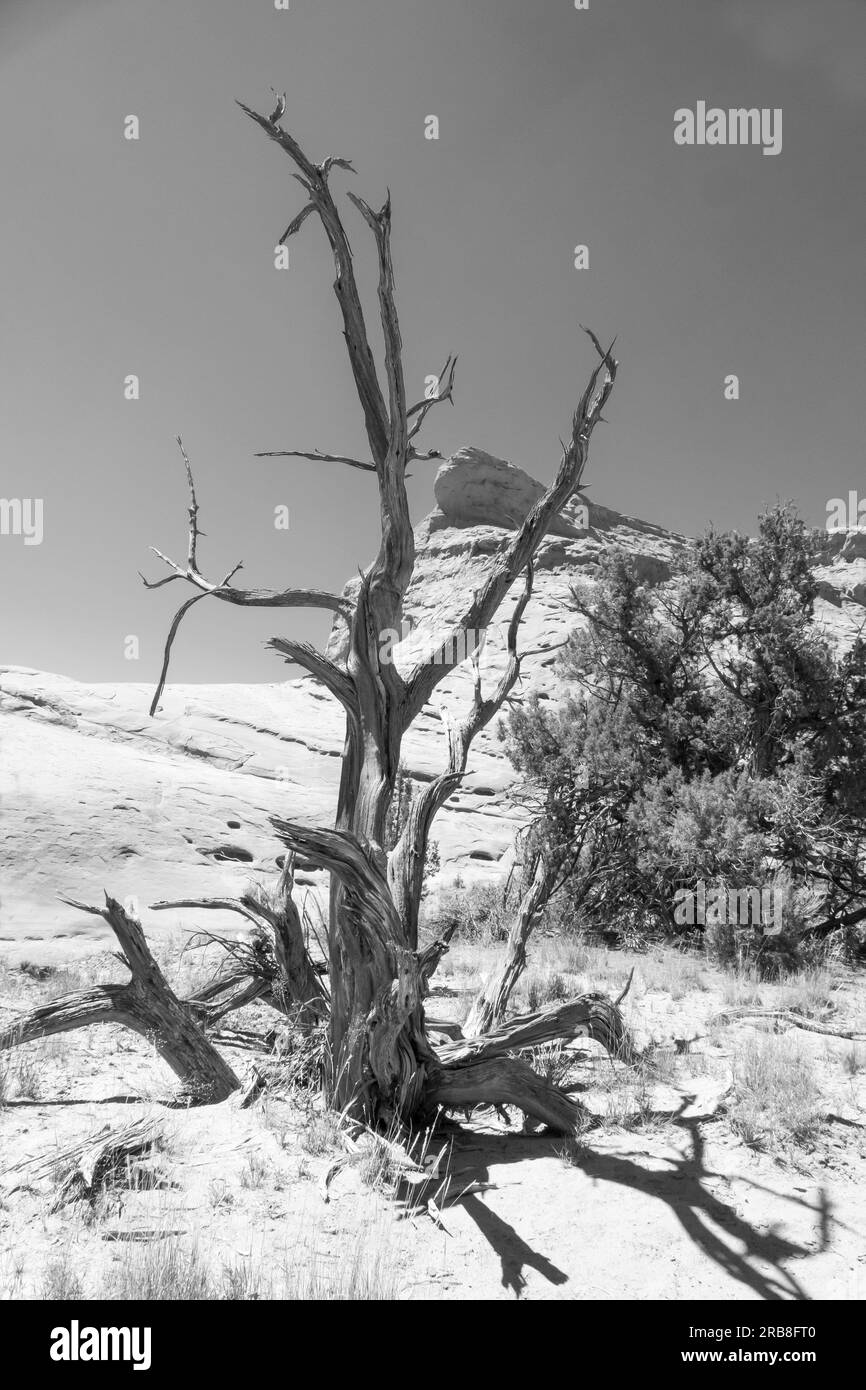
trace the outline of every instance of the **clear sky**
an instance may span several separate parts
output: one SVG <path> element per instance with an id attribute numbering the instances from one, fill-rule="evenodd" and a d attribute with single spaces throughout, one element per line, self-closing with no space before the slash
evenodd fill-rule
<path id="1" fill-rule="evenodd" d="M 242 557 L 246 585 L 340 584 L 369 561 L 376 544 L 376 492 L 366 475 L 300 461 L 254 460 L 255 450 L 314 447 L 345 453 L 364 450 L 362 422 L 345 359 L 323 231 L 312 218 L 292 243 L 290 271 L 273 269 L 273 244 L 304 200 L 287 159 L 236 107 L 235 98 L 268 111 L 273 87 L 287 92 L 286 125 L 317 160 L 331 153 L 353 158 L 359 175 L 333 174 L 334 190 L 354 186 L 375 204 L 392 188 L 394 249 L 408 379 L 418 394 L 450 350 L 460 352 L 455 409 L 434 411 L 424 441 L 445 451 L 473 443 L 549 480 L 593 356 L 578 323 L 617 339 L 622 371 L 587 472 L 597 501 L 691 534 L 714 523 L 750 531 L 764 502 L 791 496 L 811 524 L 824 524 L 827 498 L 866 488 L 864 460 L 864 179 L 866 2 L 858 0 L 592 0 L 586 13 L 562 0 L 292 0 L 288 14 L 261 0 L 0 0 L 0 142 L 3 162 L 0 411 L 3 497 L 44 499 L 43 544 L 0 536 L 1 663 L 35 666 L 90 680 L 154 680 L 165 632 L 183 586 L 145 592 L 136 573 L 162 574 L 148 544 L 185 556 L 186 496 L 174 435 L 181 432 L 195 468 L 204 531 L 199 562 L 216 580 Z M 324 640 L 326 617 L 244 611 L 204 600 L 191 613 L 176 644 L 173 680 L 277 680 L 286 670 L 261 644 L 275 633 Z M 783 108 L 783 152 L 766 158 L 759 148 L 677 148 L 673 138 L 675 109 L 702 101 L 722 107 Z M 360 275 L 376 277 L 367 230 L 348 203 L 346 215 Z M 416 464 L 410 489 L 416 519 L 431 508 L 434 464 Z M 124 401 L 123 378 L 138 373 L 142 399 Z M 725 374 L 740 375 L 740 400 L 724 400 Z M 272 526 L 277 504 L 291 507 L 290 532 Z M 140 140 L 123 139 L 125 115 L 140 117 Z M 575 244 L 589 244 L 589 269 L 573 268 Z M 141 660 L 124 660 L 124 637 L 139 637 Z M 424 140 L 426 115 L 439 116 L 440 140 Z"/>

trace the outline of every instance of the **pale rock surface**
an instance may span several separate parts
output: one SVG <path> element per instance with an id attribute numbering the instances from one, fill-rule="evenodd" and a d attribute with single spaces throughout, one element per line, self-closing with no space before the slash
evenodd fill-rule
<path id="1" fill-rule="evenodd" d="M 273 815 L 329 825 L 335 802 L 344 725 L 340 707 L 308 677 L 265 685 L 169 685 L 154 720 L 147 715 L 151 692 L 145 684 L 90 684 L 24 668 L 0 666 L 0 820 L 2 824 L 0 951 L 32 956 L 91 949 L 102 925 L 60 903 L 59 894 L 96 902 L 104 889 L 142 909 L 148 929 L 183 924 L 238 929 L 239 918 L 186 911 L 150 915 L 146 905 L 157 899 L 233 894 L 275 873 L 282 848 L 267 821 Z M 402 672 L 443 645 L 467 590 L 482 584 L 490 561 L 544 490 L 523 470 L 474 449 L 462 449 L 440 468 L 435 483 L 436 509 L 416 528 L 417 567 L 407 598 L 407 631 L 395 635 L 394 658 Z M 520 630 L 524 672 L 516 696 L 555 697 L 555 656 L 576 619 L 568 604 L 570 585 L 592 574 L 601 553 L 617 545 L 636 558 L 647 584 L 665 582 L 672 562 L 690 543 L 684 537 L 596 504 L 583 495 L 565 507 L 538 552 L 534 593 Z M 502 874 L 523 816 L 510 793 L 515 780 L 493 725 L 475 741 L 467 777 L 434 826 L 445 880 Z M 831 534 L 821 568 L 817 621 L 844 647 L 866 618 L 866 532 Z M 445 762 L 443 712 L 461 712 L 471 693 L 471 667 L 466 660 L 441 685 L 403 744 L 408 773 L 422 782 L 438 774 Z M 514 586 L 480 655 L 485 690 L 492 690 L 503 668 L 506 628 L 523 580 Z M 298 883 L 321 888 L 323 876 L 301 870 Z M 336 626 L 328 650 L 339 656 L 346 634 Z"/>

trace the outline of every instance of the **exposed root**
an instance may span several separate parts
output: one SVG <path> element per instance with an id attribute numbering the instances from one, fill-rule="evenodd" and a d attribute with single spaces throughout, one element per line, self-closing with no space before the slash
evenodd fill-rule
<path id="1" fill-rule="evenodd" d="M 474 1107 L 511 1105 L 522 1109 L 527 1116 L 546 1125 L 557 1133 L 572 1134 L 582 1127 L 586 1116 L 583 1108 L 556 1087 L 539 1076 L 524 1062 L 514 1058 L 494 1056 L 452 1064 L 438 1072 L 427 1094 L 432 1105 L 447 1108 L 462 1108 L 470 1110 Z"/>
<path id="2" fill-rule="evenodd" d="M 613 1058 L 632 1060 L 635 1051 L 617 1005 L 603 994 L 591 993 L 552 1008 L 514 1018 L 486 1035 L 455 1040 L 440 1047 L 437 1054 L 440 1065 L 431 1076 L 428 1097 L 434 1105 L 458 1108 L 511 1105 L 521 1108 L 527 1116 L 563 1133 L 572 1133 L 586 1125 L 587 1115 L 583 1108 L 557 1087 L 537 1075 L 528 1064 L 512 1054 L 547 1043 L 585 1035 L 602 1044 Z"/>
<path id="3" fill-rule="evenodd" d="M 631 1060 L 634 1055 L 633 1045 L 617 1005 L 605 995 L 593 992 L 544 1010 L 515 1017 L 485 1035 L 458 1039 L 437 1050 L 439 1058 L 446 1066 L 501 1056 L 551 1042 L 584 1036 L 599 1042 L 613 1056 L 622 1060 Z"/>

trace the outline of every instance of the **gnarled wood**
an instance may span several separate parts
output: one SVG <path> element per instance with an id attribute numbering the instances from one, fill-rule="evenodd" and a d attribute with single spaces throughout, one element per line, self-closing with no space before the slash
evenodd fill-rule
<path id="1" fill-rule="evenodd" d="M 552 865 L 539 858 L 530 886 L 522 897 L 510 927 L 502 958 L 491 971 L 474 1000 L 464 1028 L 467 1037 L 487 1033 L 502 1021 L 513 989 L 526 964 L 526 946 L 538 913 L 546 903 L 554 876 Z"/>
<path id="2" fill-rule="evenodd" d="M 424 1039 L 421 1005 L 425 987 L 417 954 L 403 945 L 403 930 L 385 879 L 383 853 L 350 832 L 316 829 L 273 818 L 272 823 L 281 840 L 292 851 L 317 866 L 327 867 L 339 880 L 343 896 L 340 921 L 347 928 L 338 937 L 343 955 L 340 977 L 345 993 L 339 1003 L 331 1001 L 332 1037 L 335 1008 L 345 1009 L 339 1050 L 332 1060 L 343 1104 L 364 1109 L 378 1119 L 395 1114 L 411 1114 L 417 1106 L 424 1077 L 424 1059 L 431 1053 Z"/>
<path id="3" fill-rule="evenodd" d="M 481 1036 L 461 1038 L 438 1050 L 439 1061 L 447 1065 L 456 1065 L 472 1060 L 488 1059 L 562 1040 L 568 1040 L 583 1036 L 600 1043 L 610 1055 L 622 1060 L 630 1060 L 633 1055 L 632 1043 L 618 1007 L 607 995 L 591 991 L 574 999 L 536 1012 L 517 1016 Z"/>
<path id="4" fill-rule="evenodd" d="M 526 1115 L 546 1125 L 558 1133 L 573 1133 L 585 1122 L 586 1113 L 579 1104 L 539 1076 L 526 1063 L 513 1058 L 494 1056 L 472 1060 L 432 1073 L 424 1098 L 431 1107 L 470 1109 L 474 1107 L 511 1105 L 522 1109 Z"/>
<path id="5" fill-rule="evenodd" d="M 186 1005 L 214 1022 L 229 1011 L 257 998 L 264 999 L 283 1013 L 291 1013 L 294 1023 L 307 1033 L 328 1015 L 328 993 L 308 952 L 298 911 L 293 899 L 293 860 L 288 858 L 273 892 L 246 892 L 239 898 L 204 898 L 161 901 L 151 905 L 153 910 L 166 910 L 184 907 L 236 912 L 265 933 L 273 948 L 273 959 L 268 951 L 252 953 L 244 947 L 244 969 L 230 975 L 209 994 L 202 991 Z M 222 994 L 231 989 L 233 993 L 218 1003 L 210 1002 L 214 993 Z M 221 938 L 213 937 L 224 946 L 230 945 Z M 230 946 L 232 954 L 237 958 L 238 950 Z"/>
<path id="6" fill-rule="evenodd" d="M 414 458 L 439 457 L 435 449 L 420 454 L 414 442 L 436 403 L 453 400 L 455 357 L 448 357 L 435 396 L 407 404 L 391 245 L 391 197 L 376 212 L 364 199 L 349 195 L 373 235 L 378 267 L 378 303 L 385 350 L 383 382 L 379 379 L 368 335 L 348 237 L 328 180 L 334 168 L 353 169 L 348 161 L 330 157 L 316 164 L 281 125 L 286 103 L 281 98 L 268 117 L 242 105 L 242 109 L 288 157 L 307 197 L 282 236 L 287 240 L 316 213 L 330 245 L 345 342 L 365 425 L 371 465 L 347 454 L 327 457 L 376 474 L 380 508 L 380 542 L 352 600 L 311 590 L 241 591 L 226 580 L 211 584 L 199 571 L 196 552 L 198 506 L 187 456 L 190 547 L 185 566 L 161 556 L 175 577 L 191 583 L 198 593 L 236 604 L 289 607 L 306 603 L 331 609 L 347 629 L 345 667 L 306 644 L 275 638 L 272 646 L 320 679 L 345 708 L 346 734 L 334 831 L 314 830 L 276 819 L 275 828 L 288 847 L 331 872 L 329 929 L 330 1037 L 334 1068 L 332 1100 L 365 1120 L 403 1118 L 429 1107 L 431 1096 L 471 1092 L 495 1102 L 516 1103 L 547 1123 L 572 1124 L 575 1107 L 520 1064 L 495 1052 L 468 1054 L 446 1066 L 427 1041 L 422 1003 L 430 974 L 448 943 L 444 940 L 418 954 L 417 922 L 430 824 L 465 770 L 472 740 L 499 709 L 519 676 L 516 635 L 531 589 L 533 558 L 554 517 L 580 485 L 592 434 L 615 383 L 617 360 L 589 333 L 599 359 L 577 406 L 557 476 L 492 562 L 485 582 L 465 604 L 454 636 L 488 628 L 512 585 L 525 571 L 528 585 L 509 626 L 509 662 L 496 692 L 484 699 L 477 662 L 473 704 L 466 718 L 449 730 L 449 764 L 418 801 L 388 870 L 383 849 L 386 821 L 399 769 L 403 737 L 455 660 L 422 663 L 405 681 L 394 662 L 382 656 L 383 633 L 401 629 L 404 599 L 415 568 L 414 538 L 405 485 L 407 464 Z M 306 955 L 295 955 L 298 935 L 288 892 L 283 907 L 285 934 L 279 946 L 287 972 L 304 974 Z M 491 1018 L 500 1015 L 524 959 L 517 948 L 506 983 L 492 997 Z M 171 642 L 187 606 L 175 620 L 166 649 L 164 679 Z M 310 1003 L 317 1009 L 325 1003 L 315 992 Z"/>
<path id="7" fill-rule="evenodd" d="M 526 1062 L 512 1054 L 550 1043 L 584 1036 L 601 1044 L 613 1058 L 629 1060 L 634 1052 L 618 1006 L 601 993 L 589 993 L 562 1005 L 516 1017 L 483 1036 L 458 1038 L 437 1048 L 437 1063 L 430 1068 L 426 1097 L 431 1104 L 450 1108 L 511 1105 L 521 1108 L 525 1114 L 559 1132 L 569 1133 L 588 1122 L 586 1111 L 555 1086 L 537 1075 Z"/>
<path id="8" fill-rule="evenodd" d="M 790 1010 L 744 1006 L 734 1006 L 717 1015 L 713 1022 L 724 1023 L 739 1019 L 758 1019 L 780 1023 L 825 1036 L 839 1037 L 848 1040 L 861 1041 L 866 1040 L 866 1031 L 841 1028 L 806 1018 Z"/>
<path id="9" fill-rule="evenodd" d="M 27 1014 L 0 1034 L 0 1050 L 66 1031 L 105 1022 L 119 1023 L 148 1038 L 180 1079 L 187 1097 L 195 1103 L 221 1102 L 239 1086 L 239 1080 L 168 985 L 148 947 L 140 924 L 107 894 L 104 909 L 68 900 L 70 906 L 102 917 L 114 931 L 132 976 L 128 984 L 99 986 L 55 1000 Z"/>

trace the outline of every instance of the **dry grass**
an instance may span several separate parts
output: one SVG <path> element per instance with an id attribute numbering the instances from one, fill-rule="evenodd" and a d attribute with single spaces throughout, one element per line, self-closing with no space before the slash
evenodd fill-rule
<path id="1" fill-rule="evenodd" d="M 775 1006 L 800 1014 L 807 1018 L 818 1020 L 826 1019 L 834 1010 L 834 994 L 838 985 L 830 971 L 822 967 L 809 967 L 797 974 L 785 976 L 781 982 L 774 1002 Z"/>
<path id="2" fill-rule="evenodd" d="M 101 1298 L 170 1301 L 353 1300 L 378 1301 L 398 1298 L 397 1267 L 393 1237 L 393 1222 L 386 1218 L 375 1220 L 355 1235 L 347 1249 L 338 1249 L 332 1254 L 322 1253 L 322 1234 L 314 1220 L 295 1233 L 294 1245 L 279 1259 L 265 1259 L 262 1254 L 238 1255 L 228 1259 L 206 1248 L 198 1231 L 182 1237 L 167 1231 L 146 1242 L 128 1242 L 123 1245 L 100 1289 Z M 57 1278 L 52 1286 L 59 1292 L 43 1292 L 44 1297 L 82 1296 L 63 1294 L 64 1281 Z"/>
<path id="3" fill-rule="evenodd" d="M 602 1108 L 594 1111 L 602 1128 L 630 1131 L 641 1129 L 666 1120 L 666 1115 L 656 1116 L 653 1104 L 653 1092 L 658 1080 L 654 1075 L 651 1062 L 642 1060 L 631 1066 L 605 1066 L 600 1071 Z"/>
<path id="4" fill-rule="evenodd" d="M 824 1110 L 813 1060 L 798 1044 L 786 1036 L 756 1035 L 745 1039 L 733 1057 L 734 1095 L 727 1109 L 731 1127 L 747 1144 L 764 1149 L 788 1149 L 793 1146 L 808 1147 L 813 1143 L 822 1123 Z"/>
<path id="5" fill-rule="evenodd" d="M 301 1147 L 307 1154 L 316 1157 L 331 1153 L 341 1147 L 342 1117 L 336 1112 L 326 1107 L 315 1109 L 311 1106 L 308 1111 L 305 1126 L 300 1139 Z"/>
<path id="6" fill-rule="evenodd" d="M 266 1186 L 271 1175 L 271 1165 L 259 1154 L 252 1152 L 248 1156 L 240 1177 L 241 1186 L 251 1191 L 261 1189 Z"/>
<path id="7" fill-rule="evenodd" d="M 358 1235 L 348 1252 L 337 1254 L 327 1258 L 317 1251 L 302 1251 L 300 1259 L 295 1255 L 283 1266 L 283 1299 L 309 1301 L 395 1301 L 399 1296 L 398 1261 L 394 1258 L 391 1224 L 378 1224 Z"/>
<path id="8" fill-rule="evenodd" d="M 39 1100 L 43 1094 L 48 1049 L 45 1044 L 36 1042 L 0 1054 L 0 1107 L 13 1100 Z"/>
<path id="9" fill-rule="evenodd" d="M 67 1246 L 62 1253 L 48 1262 L 44 1271 L 40 1295 L 43 1300 L 57 1301 L 80 1300 L 85 1296 L 84 1284 L 77 1269 L 73 1266 L 72 1251 Z"/>
<path id="10" fill-rule="evenodd" d="M 126 1243 L 103 1284 L 102 1297 L 120 1300 L 165 1301 L 198 1301 L 219 1297 L 215 1280 L 197 1242 L 169 1236 L 142 1242 Z"/>
<path id="11" fill-rule="evenodd" d="M 721 993 L 725 1005 L 732 1008 L 741 1007 L 762 1007 L 765 1001 L 765 996 L 769 995 L 771 987 L 760 980 L 753 966 L 748 965 L 736 970 L 723 973 L 721 977 Z"/>

